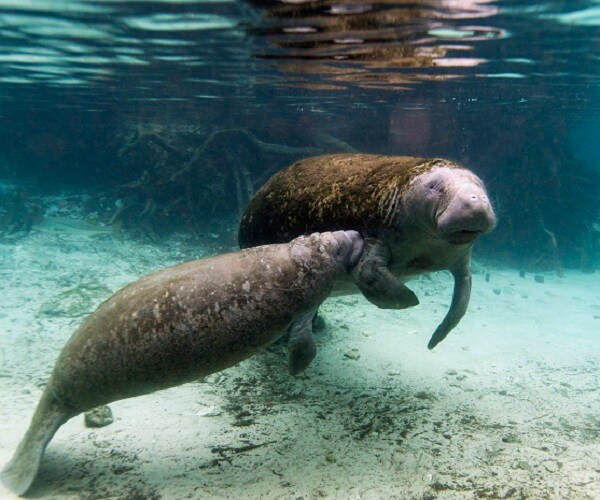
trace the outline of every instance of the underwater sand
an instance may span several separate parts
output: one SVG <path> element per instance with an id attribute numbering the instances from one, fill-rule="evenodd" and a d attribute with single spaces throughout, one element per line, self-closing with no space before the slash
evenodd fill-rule
<path id="1" fill-rule="evenodd" d="M 80 415 L 63 426 L 50 443 L 30 496 L 49 498 L 367 498 L 598 498 L 600 494 L 600 418 L 599 409 L 600 281 L 597 276 L 568 271 L 563 279 L 546 272 L 544 284 L 535 282 L 532 273 L 520 278 L 517 269 L 488 267 L 476 262 L 471 306 L 458 328 L 431 353 L 425 345 L 447 309 L 452 292 L 450 276 L 443 272 L 410 283 L 422 302 L 417 308 L 398 312 L 378 310 L 359 295 L 328 300 L 322 309 L 327 328 L 318 333 L 319 349 L 315 362 L 300 379 L 288 376 L 283 346 L 276 345 L 233 368 L 200 382 L 110 405 L 116 421 L 105 428 L 87 429 Z M 84 316 L 67 316 L 91 310 L 114 291 L 145 274 L 174 263 L 226 250 L 215 241 L 191 245 L 173 239 L 156 246 L 131 242 L 33 233 L 15 243 L 0 243 L 0 468 L 8 461 L 24 433 L 57 354 Z M 0 488 L 0 498 L 15 497 Z"/>

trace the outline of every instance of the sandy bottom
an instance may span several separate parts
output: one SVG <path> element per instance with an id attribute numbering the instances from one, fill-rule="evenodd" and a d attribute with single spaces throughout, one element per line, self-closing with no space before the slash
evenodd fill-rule
<path id="1" fill-rule="evenodd" d="M 425 345 L 447 309 L 452 291 L 450 277 L 443 273 L 411 282 L 422 304 L 408 311 L 382 311 L 357 296 L 328 300 L 322 309 L 327 325 L 320 333 L 317 359 L 302 378 L 288 376 L 283 346 L 275 345 L 238 366 L 199 382 L 143 397 L 113 403 L 114 424 L 98 429 L 85 428 L 82 417 L 74 418 L 58 431 L 44 456 L 41 471 L 29 495 L 35 498 L 341 498 L 600 498 L 600 440 L 599 387 L 600 334 L 600 281 L 597 276 L 570 272 L 563 279 L 546 273 L 544 283 L 536 283 L 531 273 L 521 279 L 516 269 L 500 269 L 476 263 L 472 300 L 467 316 L 453 333 L 431 353 Z M 8 461 L 26 428 L 58 352 L 87 311 L 128 282 L 161 267 L 220 250 L 214 242 L 194 247 L 173 241 L 157 246 L 129 242 L 34 233 L 15 243 L 0 243 L 0 468 Z M 0 498 L 13 498 L 2 489 Z"/>

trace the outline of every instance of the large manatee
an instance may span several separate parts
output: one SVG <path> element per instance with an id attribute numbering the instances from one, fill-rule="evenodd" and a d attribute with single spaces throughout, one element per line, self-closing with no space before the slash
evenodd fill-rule
<path id="1" fill-rule="evenodd" d="M 11 460 L 0 474 L 1 481 L 18 494 L 26 492 L 36 475 L 46 446 L 59 427 L 75 415 L 116 400 L 137 396 L 185 383 L 227 368 L 250 356 L 288 331 L 292 340 L 303 336 L 303 325 L 312 318 L 321 302 L 328 296 L 335 282 L 356 264 L 363 249 L 363 240 L 356 231 L 341 231 L 300 237 L 287 244 L 263 246 L 215 257 L 193 261 L 165 269 L 140 279 L 116 293 L 91 314 L 73 334 L 61 352 L 26 434 Z"/>
<path id="2" fill-rule="evenodd" d="M 355 228 L 365 239 L 365 250 L 353 273 L 353 281 L 369 301 L 382 308 L 400 309 L 418 305 L 418 298 L 403 282 L 412 276 L 443 270 L 450 270 L 454 278 L 454 293 L 450 309 L 427 345 L 431 349 L 443 340 L 462 318 L 468 305 L 471 287 L 470 257 L 472 245 L 479 236 L 492 230 L 495 224 L 495 216 L 482 181 L 471 171 L 454 162 L 445 159 L 359 154 L 332 154 L 301 160 L 276 174 L 256 193 L 243 214 L 238 235 L 240 247 L 244 248 L 262 244 L 288 241 L 299 235 L 317 231 Z M 291 365 L 310 364 L 309 356 L 299 352 L 302 361 L 290 361 Z"/>

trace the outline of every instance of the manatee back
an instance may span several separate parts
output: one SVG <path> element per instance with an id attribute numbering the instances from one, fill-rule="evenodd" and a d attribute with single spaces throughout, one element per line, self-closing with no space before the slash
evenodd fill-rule
<path id="1" fill-rule="evenodd" d="M 256 194 L 250 202 L 241 219 L 238 237 L 238 241 L 241 248 L 265 244 L 286 242 L 298 236 L 318 231 L 356 230 L 365 236 L 375 236 L 385 224 L 385 212 L 382 208 L 382 202 L 398 194 L 417 175 L 446 160 L 426 159 L 417 157 L 389 156 L 362 154 L 334 154 L 308 158 L 295 163 L 273 176 Z"/>
<path id="2" fill-rule="evenodd" d="M 317 272 L 314 281 L 299 275 L 298 267 L 291 258 L 289 244 L 255 248 L 213 258 L 190 262 L 163 270 L 143 278 L 119 291 L 92 313 L 72 336 L 57 360 L 51 383 L 56 397 L 79 411 L 120 399 L 137 396 L 184 383 L 226 368 L 244 359 L 282 335 L 295 317 L 324 300 L 333 281 L 332 272 L 324 260 L 311 262 Z"/>

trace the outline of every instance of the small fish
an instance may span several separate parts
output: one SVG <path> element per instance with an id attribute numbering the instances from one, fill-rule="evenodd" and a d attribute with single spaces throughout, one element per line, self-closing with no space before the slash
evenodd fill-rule
<path id="1" fill-rule="evenodd" d="M 41 222 L 32 226 L 34 230 L 47 233 L 68 234 L 82 236 L 95 236 L 108 234 L 113 236 L 120 237 L 121 229 L 121 222 L 118 221 L 110 225 L 103 226 L 95 222 L 64 217 L 48 217 Z"/>

